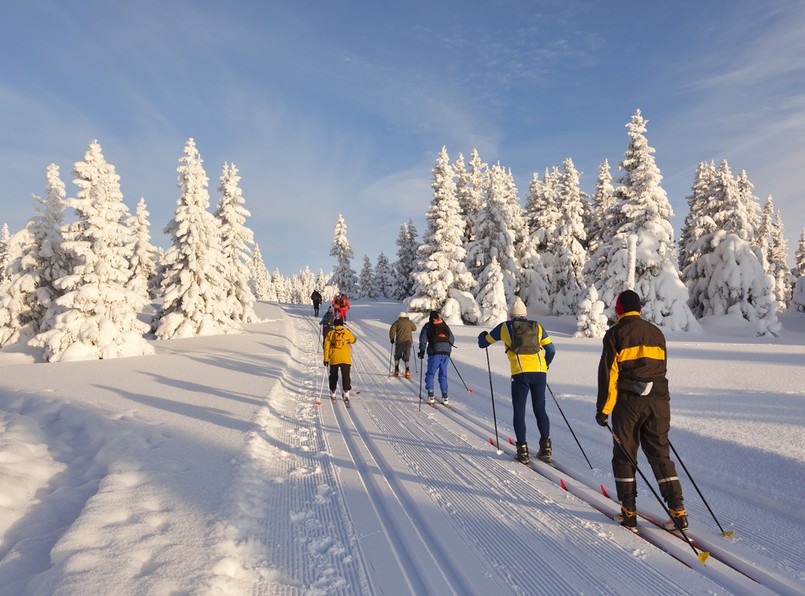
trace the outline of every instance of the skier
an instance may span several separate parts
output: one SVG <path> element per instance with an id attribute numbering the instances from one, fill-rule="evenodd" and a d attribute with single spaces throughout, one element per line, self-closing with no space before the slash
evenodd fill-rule
<path id="1" fill-rule="evenodd" d="M 530 390 L 532 407 L 540 434 L 538 457 L 541 461 L 550 462 L 552 457 L 552 448 L 550 436 L 550 421 L 545 408 L 545 394 L 547 382 L 547 370 L 555 355 L 555 348 L 549 335 L 537 321 L 528 320 L 526 306 L 518 296 L 510 308 L 510 320 L 502 322 L 490 331 L 480 333 L 478 337 L 478 346 L 484 349 L 497 341 L 502 340 L 510 362 L 511 378 L 511 395 L 513 407 L 513 423 L 516 439 L 517 458 L 522 464 L 529 461 L 525 418 L 528 395 Z"/>
<path id="2" fill-rule="evenodd" d="M 401 359 L 405 362 L 405 378 L 410 378 L 410 370 L 409 366 L 410 352 L 413 341 L 412 333 L 416 330 L 416 326 L 409 318 L 406 312 L 401 312 L 398 319 L 391 326 L 389 332 L 390 341 L 394 349 L 394 377 L 399 376 L 399 363 Z"/>
<path id="3" fill-rule="evenodd" d="M 329 367 L 329 384 L 331 400 L 335 400 L 339 373 L 340 369 L 343 400 L 349 404 L 349 392 L 351 388 L 350 372 L 351 364 L 351 351 L 350 344 L 356 343 L 356 338 L 352 332 L 344 326 L 344 321 L 337 317 L 334 322 L 334 327 L 327 335 L 324 342 L 324 365 Z"/>
<path id="4" fill-rule="evenodd" d="M 335 313 L 336 317 L 346 320 L 347 311 L 349 310 L 350 306 L 348 299 L 346 294 L 342 293 L 337 293 L 334 297 L 332 303 Z"/>
<path id="5" fill-rule="evenodd" d="M 434 378 L 437 374 L 442 397 L 443 405 L 449 405 L 447 371 L 451 350 L 455 340 L 454 335 L 437 311 L 431 311 L 429 315 L 429 322 L 424 325 L 420 333 L 418 358 L 422 360 L 427 350 L 428 357 L 425 381 L 429 405 L 433 405 L 435 401 L 434 394 Z"/>
<path id="6" fill-rule="evenodd" d="M 313 303 L 314 311 L 314 316 L 319 316 L 319 309 L 320 305 L 323 301 L 322 295 L 315 288 L 310 297 Z"/>
<path id="7" fill-rule="evenodd" d="M 615 308 L 618 318 L 617 323 L 605 333 L 598 373 L 598 389 L 595 419 L 600 426 L 608 426 L 608 414 L 612 414 L 612 431 L 622 444 L 623 450 L 615 443 L 613 447 L 612 466 L 618 498 L 622 504 L 621 513 L 615 517 L 624 527 L 636 529 L 636 488 L 635 469 L 623 452 L 628 453 L 632 461 L 637 462 L 638 445 L 642 447 L 659 485 L 661 495 L 666 502 L 672 517 L 665 525 L 668 530 L 688 527 L 681 486 L 674 464 L 669 457 L 670 401 L 667 377 L 666 340 L 660 329 L 640 316 L 641 304 L 638 293 L 627 289 L 618 296 Z"/>
<path id="8" fill-rule="evenodd" d="M 323 316 L 319 324 L 322 326 L 322 344 L 323 348 L 328 333 L 333 329 L 335 317 L 332 306 L 329 306 L 327 310 Z"/>

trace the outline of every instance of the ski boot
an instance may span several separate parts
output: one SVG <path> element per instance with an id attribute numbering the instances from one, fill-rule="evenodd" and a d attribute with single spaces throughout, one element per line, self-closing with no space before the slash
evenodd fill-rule
<path id="1" fill-rule="evenodd" d="M 449 406 L 449 399 L 447 395 L 443 395 L 441 401 L 443 405 L 448 406 Z"/>
<path id="2" fill-rule="evenodd" d="M 406 379 L 410 379 L 411 374 L 410 373 L 410 369 L 406 367 L 405 373 L 404 374 Z"/>
<path id="3" fill-rule="evenodd" d="M 617 514 L 613 517 L 620 525 L 634 532 L 637 532 L 637 519 L 636 508 L 633 506 L 621 506 L 621 514 Z"/>
<path id="4" fill-rule="evenodd" d="M 331 392 L 330 397 L 331 401 L 334 402 L 336 401 L 336 394 L 335 392 Z"/>
<path id="5" fill-rule="evenodd" d="M 428 405 L 432 405 L 431 406 L 435 405 L 435 399 L 434 394 L 432 390 L 428 391 L 427 401 Z"/>
<path id="6" fill-rule="evenodd" d="M 349 391 L 344 391 L 343 394 L 343 398 L 344 402 L 348 405 L 350 401 Z"/>
<path id="7" fill-rule="evenodd" d="M 665 522 L 664 526 L 666 530 L 673 531 L 681 529 L 683 530 L 687 529 L 689 525 L 685 509 L 683 507 L 675 508 L 669 507 L 669 511 L 672 518 Z"/>
<path id="8" fill-rule="evenodd" d="M 396 365 L 393 372 L 394 377 L 399 377 L 399 369 Z"/>
<path id="9" fill-rule="evenodd" d="M 537 458 L 546 463 L 550 463 L 552 458 L 552 449 L 551 440 L 548 436 L 548 438 L 541 438 L 539 442 L 540 447 L 537 456 Z"/>
<path id="10" fill-rule="evenodd" d="M 516 445 L 516 449 L 517 453 L 516 456 L 517 461 L 524 464 L 528 464 L 529 460 L 529 454 L 528 447 L 527 443 L 521 443 L 517 442 Z"/>

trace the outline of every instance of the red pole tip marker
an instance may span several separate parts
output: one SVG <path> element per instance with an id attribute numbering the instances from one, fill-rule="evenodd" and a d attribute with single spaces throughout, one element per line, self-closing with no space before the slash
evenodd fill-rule
<path id="1" fill-rule="evenodd" d="M 508 440 L 509 444 L 513 445 L 515 444 L 511 437 L 509 437 Z"/>
<path id="2" fill-rule="evenodd" d="M 568 490 L 565 484 L 563 479 L 560 479 L 560 484 L 563 489 L 567 491 Z"/>
<path id="3" fill-rule="evenodd" d="M 493 439 L 491 437 L 489 440 L 490 444 L 494 446 L 495 444 Z"/>
<path id="4" fill-rule="evenodd" d="M 602 493 L 605 497 L 610 498 L 603 484 L 601 484 L 601 489 Z"/>
<path id="5" fill-rule="evenodd" d="M 471 394 L 472 393 L 472 389 L 468 389 L 467 392 Z"/>

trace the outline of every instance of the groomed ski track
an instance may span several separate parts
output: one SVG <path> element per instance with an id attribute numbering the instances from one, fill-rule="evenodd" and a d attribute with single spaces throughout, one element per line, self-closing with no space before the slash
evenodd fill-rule
<path id="1" fill-rule="evenodd" d="M 286 538 L 295 541 L 299 562 L 277 561 L 277 567 L 294 570 L 294 577 L 258 582 L 255 593 L 297 593 L 296 589 L 323 593 L 364 594 L 688 594 L 693 593 L 726 594 L 802 593 L 793 581 L 775 572 L 772 563 L 757 565 L 757 557 L 713 533 L 690 531 L 695 541 L 713 553 L 704 566 L 684 541 L 647 523 L 641 524 L 641 538 L 606 518 L 618 510 L 615 503 L 601 494 L 596 475 L 558 463 L 556 467 L 538 463 L 526 467 L 514 461 L 502 429 L 499 452 L 489 441 L 494 432 L 488 386 L 468 395 L 460 379 L 450 370 L 452 410 L 439 405 L 435 409 L 419 403 L 419 374 L 412 359 L 411 379 L 389 377 L 388 322 L 372 319 L 367 309 L 354 308 L 348 324 L 359 339 L 353 350 L 351 410 L 339 398 L 334 404 L 327 398 L 318 323 L 307 306 L 285 306 L 297 358 L 309 372 L 309 378 L 283 382 L 299 395 L 298 411 L 302 417 L 314 407 L 317 417 L 309 427 L 305 474 L 316 486 L 301 490 L 297 484 L 272 493 L 293 503 L 300 515 L 290 523 Z M 294 501 L 313 491 L 321 497 L 312 509 Z M 498 425 L 509 428 L 510 407 L 498 408 Z M 265 542 L 270 544 L 277 525 L 267 523 Z M 507 401 L 507 395 L 496 395 L 498 405 Z"/>

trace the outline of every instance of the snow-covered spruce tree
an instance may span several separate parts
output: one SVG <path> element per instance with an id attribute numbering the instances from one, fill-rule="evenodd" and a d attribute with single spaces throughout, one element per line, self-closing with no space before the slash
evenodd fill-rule
<path id="1" fill-rule="evenodd" d="M 507 319 L 507 302 L 505 290 L 504 277 L 496 257 L 492 257 L 486 268 L 480 273 L 479 280 L 478 303 L 481 310 L 480 324 L 496 324 Z"/>
<path id="2" fill-rule="evenodd" d="M 321 268 L 316 276 L 314 284 L 315 288 L 319 290 L 325 300 L 327 299 L 324 290 L 329 283 L 329 277 L 325 275 L 322 269 Z"/>
<path id="3" fill-rule="evenodd" d="M 594 285 L 590 285 L 586 289 L 582 299 L 579 305 L 579 311 L 577 319 L 577 330 L 574 337 L 585 337 L 594 338 L 603 337 L 609 326 L 609 322 L 605 312 L 606 307 L 603 302 L 599 299 L 598 292 Z"/>
<path id="4" fill-rule="evenodd" d="M 373 267 L 368 255 L 364 255 L 363 265 L 359 274 L 359 279 L 358 283 L 359 287 L 358 292 L 358 297 L 363 298 L 363 297 L 376 298 L 378 297 L 374 293 L 374 272 Z"/>
<path id="5" fill-rule="evenodd" d="M 191 137 L 185 145 L 184 154 L 179 160 L 177 187 L 181 190 L 173 220 L 168 223 L 164 231 L 171 239 L 171 244 L 165 256 L 165 270 L 161 288 L 164 297 L 162 308 L 153 322 L 157 339 L 169 339 L 226 333 L 240 328 L 230 315 L 227 303 L 228 288 L 225 273 L 227 263 L 221 242 L 221 234 L 218 221 L 209 210 L 208 178 L 194 141 Z"/>
<path id="6" fill-rule="evenodd" d="M 454 167 L 456 178 L 456 196 L 458 200 L 461 215 L 465 224 L 462 244 L 466 246 L 475 239 L 474 223 L 476 219 L 476 215 L 481 207 L 484 182 L 486 178 L 487 164 L 481 162 L 477 149 L 473 148 L 469 168 L 465 170 L 463 154 L 459 154 Z"/>
<path id="7" fill-rule="evenodd" d="M 432 186 L 434 193 L 429 210 L 426 216 L 427 227 L 422 244 L 419 248 L 419 259 L 413 275 L 415 283 L 413 296 L 407 299 L 406 303 L 411 311 L 425 313 L 432 310 L 441 311 L 442 317 L 449 323 L 477 323 L 480 314 L 477 303 L 470 292 L 476 285 L 475 281 L 466 269 L 464 262 L 466 252 L 461 244 L 464 226 L 455 192 L 455 186 L 447 152 L 444 146 L 438 156 L 433 171 Z"/>
<path id="8" fill-rule="evenodd" d="M 717 228 L 713 216 L 717 210 L 713 199 L 714 189 L 715 167 L 713 163 L 700 162 L 695 170 L 691 196 L 687 196 L 688 212 L 685 218 L 678 243 L 679 247 L 679 264 L 682 278 L 684 282 L 689 283 L 689 266 L 698 259 L 709 244 L 709 240 Z"/>
<path id="9" fill-rule="evenodd" d="M 6 279 L 6 268 L 10 261 L 9 243 L 10 237 L 8 226 L 5 222 L 0 229 L 0 284 Z"/>
<path id="10" fill-rule="evenodd" d="M 394 290 L 394 278 L 391 266 L 386 256 L 381 252 L 377 260 L 374 270 L 374 274 L 372 284 L 373 288 L 372 293 L 374 298 L 392 298 Z"/>
<path id="11" fill-rule="evenodd" d="M 343 216 L 339 213 L 337 223 L 335 227 L 331 248 L 329 255 L 337 258 L 337 263 L 333 270 L 331 282 L 339 288 L 337 290 L 350 296 L 356 293 L 358 284 L 357 276 L 351 265 L 351 261 L 354 255 L 347 238 L 347 228 Z"/>
<path id="12" fill-rule="evenodd" d="M 540 181 L 537 174 L 533 175 L 525 205 L 524 214 L 530 237 L 530 246 L 540 257 L 546 277 L 545 282 L 550 288 L 554 267 L 553 263 L 557 241 L 557 228 L 561 219 L 561 211 L 558 203 L 561 174 L 557 166 L 550 170 L 546 169 L 544 179 Z"/>
<path id="13" fill-rule="evenodd" d="M 45 325 L 48 329 L 31 340 L 31 344 L 44 348 L 44 357 L 51 362 L 113 358 L 152 354 L 154 349 L 143 337 L 150 327 L 137 318 L 146 303 L 144 294 L 130 289 L 132 275 L 131 266 L 133 255 L 132 230 L 129 226 L 131 215 L 124 202 L 115 168 L 104 159 L 100 145 L 95 140 L 90 143 L 83 160 L 74 164 L 74 184 L 80 188 L 76 198 L 66 200 L 67 205 L 74 208 L 77 220 L 65 227 L 61 247 L 68 255 L 70 271 L 53 283 L 60 294 L 54 301 L 59 309 Z"/>
<path id="14" fill-rule="evenodd" d="M 221 246 L 226 264 L 225 273 L 227 309 L 235 323 L 252 323 L 260 320 L 254 311 L 254 303 L 255 297 L 249 286 L 249 272 L 247 264 L 250 256 L 250 247 L 254 245 L 254 236 L 252 230 L 246 226 L 246 220 L 251 214 L 244 206 L 245 200 L 239 185 L 240 178 L 235 164 L 224 163 L 223 170 L 219 180 L 218 190 L 221 194 L 215 214 L 220 226 Z"/>
<path id="15" fill-rule="evenodd" d="M 793 291 L 792 299 L 791 303 L 793 308 L 800 312 L 805 312 L 805 228 L 802 229 L 797 249 L 795 253 L 795 265 L 792 272 L 796 279 Z"/>
<path id="16" fill-rule="evenodd" d="M 271 276 L 271 284 L 274 295 L 273 300 L 282 303 L 290 303 L 290 289 L 287 281 L 281 274 L 278 268 L 275 268 Z"/>
<path id="17" fill-rule="evenodd" d="M 805 228 L 803 228 L 801 232 L 798 247 L 795 253 L 795 264 L 793 273 L 797 277 L 805 276 Z"/>
<path id="18" fill-rule="evenodd" d="M 754 195 L 753 190 L 754 186 L 750 181 L 745 170 L 741 170 L 735 181 L 737 205 L 732 218 L 726 221 L 722 229 L 729 233 L 734 233 L 743 239 L 752 242 L 757 238 L 760 214 L 760 203 L 758 197 Z"/>
<path id="19" fill-rule="evenodd" d="M 315 287 L 316 277 L 307 265 L 306 267 L 299 272 L 298 277 L 298 300 L 295 302 L 301 304 L 306 304 L 310 302 L 310 297 Z"/>
<path id="20" fill-rule="evenodd" d="M 580 175 L 569 157 L 563 162 L 559 188 L 561 217 L 557 226 L 557 236 L 554 255 L 550 291 L 552 312 L 557 315 L 576 315 L 579 311 L 579 305 L 585 293 L 586 286 L 584 272 L 584 266 L 587 260 L 587 253 L 584 247 L 587 238 L 583 223 L 583 194 L 579 186 Z"/>
<path id="21" fill-rule="evenodd" d="M 638 109 L 627 126 L 629 142 L 624 158 L 618 169 L 624 172 L 615 191 L 613 210 L 622 214 L 621 222 L 608 247 L 608 253 L 605 257 L 607 268 L 595 283 L 600 299 L 611 308 L 620 292 L 627 289 L 627 280 L 633 275 L 636 284 L 634 288 L 643 301 L 643 316 L 649 321 L 672 330 L 698 330 L 699 326 L 687 304 L 688 294 L 687 289 L 680 279 L 676 260 L 673 229 L 669 220 L 673 212 L 661 184 L 662 177 L 653 157 L 654 149 L 648 145 L 645 135 L 647 122 Z M 635 248 L 634 271 L 629 271 L 629 237 L 634 236 Z"/>
<path id="22" fill-rule="evenodd" d="M 773 297 L 777 302 L 778 312 L 785 311 L 790 303 L 795 279 L 791 273 L 787 262 L 788 258 L 788 250 L 781 213 L 777 209 L 772 226 L 767 257 L 769 270 L 768 271 L 774 281 Z"/>
<path id="23" fill-rule="evenodd" d="M 413 221 L 409 220 L 409 222 L 401 225 L 399 234 L 396 243 L 398 247 L 397 256 L 397 260 L 393 266 L 395 282 L 394 298 L 398 300 L 403 300 L 413 295 L 415 283 L 413 277 L 413 271 L 415 270 L 418 259 L 418 254 L 419 244 L 417 240 L 417 231 Z"/>
<path id="24" fill-rule="evenodd" d="M 773 197 L 769 195 L 761 211 L 757 233 L 757 236 L 754 241 L 755 245 L 760 249 L 762 256 L 762 262 L 764 266 L 764 270 L 768 273 L 770 272 L 769 261 L 768 257 L 774 222 L 774 212 Z"/>
<path id="25" fill-rule="evenodd" d="M 534 248 L 532 239 L 528 238 L 525 243 L 523 254 L 520 260 L 521 286 L 520 297 L 529 308 L 534 309 L 546 314 L 549 312 L 550 296 L 548 285 L 548 279 L 540 253 Z"/>
<path id="26" fill-rule="evenodd" d="M 59 294 L 54 281 L 67 274 L 67 260 L 61 247 L 63 239 L 61 231 L 64 215 L 65 186 L 60 178 L 58 165 L 52 164 L 47 167 L 45 199 L 33 194 L 35 209 L 39 214 L 30 219 L 24 231 L 19 234 L 21 252 L 7 266 L 7 276 L 0 286 L 0 344 L 26 342 L 37 334 L 47 330 L 49 324 L 48 311 L 54 306 L 53 301 Z M 3 228 L 6 236 L 5 247 L 9 243 L 7 226 Z"/>
<path id="27" fill-rule="evenodd" d="M 614 188 L 612 184 L 611 168 L 606 158 L 603 163 L 599 165 L 596 183 L 596 191 L 592 198 L 592 208 L 590 217 L 586 226 L 588 246 L 590 256 L 603 244 L 608 243 L 609 235 L 604 223 L 605 214 L 609 212 L 614 202 Z"/>
<path id="28" fill-rule="evenodd" d="M 249 261 L 250 281 L 250 287 L 257 299 L 262 301 L 269 300 L 269 287 L 271 282 L 270 275 L 267 270 L 260 251 L 259 246 L 256 242 Z"/>
<path id="29" fill-rule="evenodd" d="M 135 213 L 130 222 L 134 240 L 133 255 L 131 263 L 132 273 L 132 288 L 143 293 L 147 298 L 153 298 L 158 294 L 157 253 L 151 242 L 149 216 L 144 198 L 141 197 L 136 207 Z"/>
<path id="30" fill-rule="evenodd" d="M 779 336 L 781 326 L 776 316 L 777 306 L 773 296 L 773 280 L 770 275 L 766 275 L 754 249 L 750 243 L 735 234 L 720 230 L 715 233 L 713 240 L 714 251 L 697 260 L 694 266 L 703 270 L 697 276 L 701 283 L 707 283 L 707 288 L 702 293 L 705 306 L 705 315 L 726 315 L 730 314 L 742 317 L 752 324 L 758 336 L 769 334 Z"/>
<path id="31" fill-rule="evenodd" d="M 519 274 L 518 260 L 515 245 L 516 233 L 512 228 L 513 216 L 509 200 L 506 170 L 498 163 L 489 168 L 483 188 L 482 205 L 477 214 L 474 222 L 475 238 L 468 246 L 465 261 L 469 272 L 475 279 L 480 280 L 482 274 L 489 266 L 492 260 L 496 260 L 502 276 L 507 304 L 513 301 L 518 290 Z M 476 294 L 476 299 L 480 300 L 480 294 Z M 476 292 L 482 291 L 476 287 Z"/>

